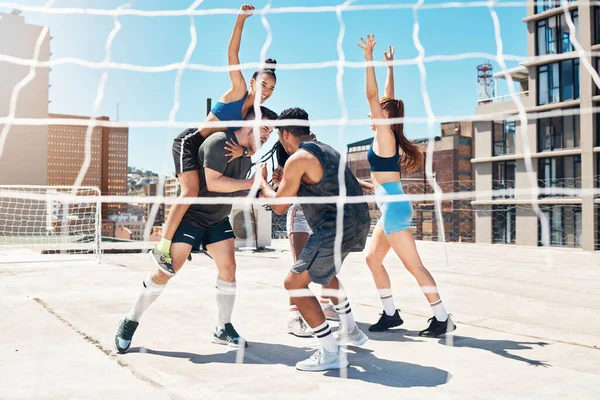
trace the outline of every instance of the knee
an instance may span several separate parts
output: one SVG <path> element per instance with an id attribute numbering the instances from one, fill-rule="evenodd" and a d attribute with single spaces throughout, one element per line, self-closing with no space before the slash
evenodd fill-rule
<path id="1" fill-rule="evenodd" d="M 236 270 L 236 266 L 235 262 L 231 262 L 221 266 L 219 269 L 219 273 L 222 277 L 227 278 L 228 281 L 233 282 L 235 281 Z"/>
<path id="2" fill-rule="evenodd" d="M 197 183 L 189 183 L 185 186 L 184 187 L 182 184 L 180 197 L 197 197 L 199 192 L 199 182 Z"/>
<path id="3" fill-rule="evenodd" d="M 366 262 L 370 269 L 381 267 L 383 263 L 383 258 L 376 253 L 372 252 L 369 252 L 366 257 Z"/>
<path id="4" fill-rule="evenodd" d="M 173 277 L 171 276 L 166 274 L 157 268 L 150 276 L 153 282 L 159 285 L 164 285 Z"/>
<path id="5" fill-rule="evenodd" d="M 290 273 L 291 274 L 288 274 L 284 281 L 284 286 L 286 290 L 293 290 L 302 288 L 300 283 L 298 279 L 297 279 L 295 275 Z"/>

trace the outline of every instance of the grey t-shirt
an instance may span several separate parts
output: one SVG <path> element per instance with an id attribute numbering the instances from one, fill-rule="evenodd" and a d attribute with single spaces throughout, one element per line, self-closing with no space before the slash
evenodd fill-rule
<path id="1" fill-rule="evenodd" d="M 248 157 L 239 157 L 228 163 L 229 157 L 225 155 L 226 151 L 225 146 L 228 140 L 238 143 L 234 133 L 228 130 L 227 132 L 216 132 L 209 136 L 202 144 L 198 152 L 198 157 L 199 163 L 202 167 L 199 171 L 200 181 L 199 198 L 222 197 L 232 197 L 237 195 L 237 193 L 220 193 L 212 192 L 207 189 L 206 181 L 205 168 L 209 168 L 223 174 L 224 176 L 235 179 L 245 179 L 251 167 L 251 159 Z M 188 209 L 181 222 L 197 227 L 208 228 L 214 227 L 225 220 L 231 212 L 232 206 L 227 204 L 193 204 Z"/>

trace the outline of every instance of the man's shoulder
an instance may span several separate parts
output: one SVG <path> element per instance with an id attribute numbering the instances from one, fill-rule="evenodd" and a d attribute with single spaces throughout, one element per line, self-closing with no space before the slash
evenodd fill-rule
<path id="1" fill-rule="evenodd" d="M 225 142 L 230 138 L 231 134 L 228 132 L 223 132 L 219 131 L 221 132 L 216 132 L 211 134 L 208 138 L 206 138 L 203 144 L 209 145 L 214 144 L 220 142 Z"/>

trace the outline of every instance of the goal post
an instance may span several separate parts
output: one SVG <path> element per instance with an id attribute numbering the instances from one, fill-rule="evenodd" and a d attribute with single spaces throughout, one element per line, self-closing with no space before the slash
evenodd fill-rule
<path id="1" fill-rule="evenodd" d="M 96 187 L 89 187 L 26 185 L 0 185 L 0 252 L 28 249 L 34 252 L 54 254 L 78 254 L 91 255 L 101 262 L 101 214 L 102 206 L 100 190 Z M 28 262 L 25 256 L 17 261 Z M 82 201 L 81 196 L 85 196 L 86 200 Z"/>

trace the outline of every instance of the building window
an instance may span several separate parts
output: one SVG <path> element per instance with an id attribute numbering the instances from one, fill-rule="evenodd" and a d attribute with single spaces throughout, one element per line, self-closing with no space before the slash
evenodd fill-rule
<path id="1" fill-rule="evenodd" d="M 497 162 L 493 163 L 493 178 L 492 187 L 494 191 L 499 190 L 504 190 L 505 193 L 496 195 L 495 193 L 492 198 L 513 198 L 514 196 L 515 183 L 516 169 L 516 165 L 514 161 L 509 161 L 505 162 Z"/>
<path id="2" fill-rule="evenodd" d="M 549 244 L 552 246 L 577 247 L 581 247 L 581 235 L 582 221 L 581 206 L 575 205 L 555 205 L 551 206 L 544 206 L 540 209 L 544 214 L 547 220 L 549 237 Z M 543 245 L 543 239 L 542 220 L 540 219 L 538 226 L 539 245 Z"/>
<path id="3" fill-rule="evenodd" d="M 514 244 L 516 239 L 516 207 L 514 206 L 494 205 L 492 211 L 492 229 L 493 233 L 492 237 L 493 243 L 501 243 Z"/>
<path id="4" fill-rule="evenodd" d="M 559 157 L 547 158 L 543 158 L 539 160 L 538 169 L 538 180 L 540 188 L 551 190 L 555 188 L 562 189 L 577 189 L 581 188 L 581 156 L 576 156 Z M 548 197 L 565 196 L 565 194 L 555 193 L 551 193 L 540 194 L 540 197 Z"/>
<path id="5" fill-rule="evenodd" d="M 535 10 L 536 14 L 549 10 L 554 8 L 561 7 L 561 1 L 559 0 L 537 0 L 536 4 L 536 8 Z M 577 0 L 575 0 L 566 0 L 569 2 L 573 2 Z"/>
<path id="6" fill-rule="evenodd" d="M 515 154 L 515 141 L 516 121 L 495 121 L 493 124 L 493 156 L 508 155 Z"/>
<path id="7" fill-rule="evenodd" d="M 563 13 L 537 22 L 537 47 L 536 52 L 539 56 L 543 55 L 563 53 L 573 51 L 574 48 L 569 37 L 570 31 L 564 12 Z M 576 29 L 575 33 L 577 36 L 578 28 L 578 13 L 575 9 L 571 14 L 572 21 Z"/>
<path id="8" fill-rule="evenodd" d="M 571 115 L 548 118 L 543 118 L 538 120 L 538 150 L 539 152 L 563 149 L 579 148 L 580 136 L 580 129 L 579 125 L 580 117 L 577 113 L 576 115 Z"/>
<path id="9" fill-rule="evenodd" d="M 564 101 L 579 99 L 579 58 L 543 65 L 538 67 L 538 105 L 542 105 Z"/>

